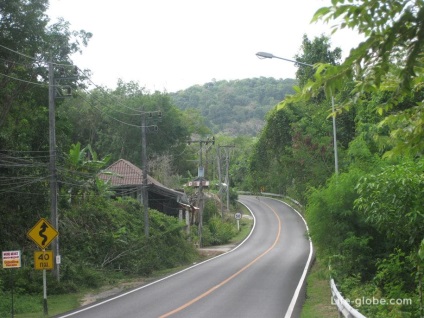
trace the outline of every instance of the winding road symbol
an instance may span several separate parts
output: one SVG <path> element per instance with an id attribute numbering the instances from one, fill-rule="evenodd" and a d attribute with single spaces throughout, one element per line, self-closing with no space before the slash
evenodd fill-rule
<path id="1" fill-rule="evenodd" d="M 44 247 L 48 239 L 48 237 L 43 233 L 47 231 L 48 225 L 44 222 L 43 222 L 40 228 L 42 229 L 39 232 L 39 236 L 43 238 L 42 242 L 41 243 Z"/>
<path id="2" fill-rule="evenodd" d="M 37 244 L 41 249 L 45 249 L 53 240 L 58 234 L 57 230 L 45 219 L 41 218 L 34 226 L 32 229 L 27 232 L 27 236 Z"/>

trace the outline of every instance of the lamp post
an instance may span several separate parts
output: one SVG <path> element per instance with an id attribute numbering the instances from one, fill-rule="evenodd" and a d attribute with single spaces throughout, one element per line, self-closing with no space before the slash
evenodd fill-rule
<path id="1" fill-rule="evenodd" d="M 330 92 L 331 94 L 332 107 L 333 117 L 332 115 L 333 132 L 334 154 L 335 174 L 338 175 L 338 158 L 337 143 L 336 128 L 336 124 L 334 112 L 335 112 L 334 99 L 332 92 Z M 262 59 L 268 58 L 269 59 L 275 58 L 293 63 L 304 66 L 313 67 L 315 67 L 311 64 L 305 63 L 285 58 L 273 55 L 273 54 L 265 52 L 257 52 L 256 56 Z"/>

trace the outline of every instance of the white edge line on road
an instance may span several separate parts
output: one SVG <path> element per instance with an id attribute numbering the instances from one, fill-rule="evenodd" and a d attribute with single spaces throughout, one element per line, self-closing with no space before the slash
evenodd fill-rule
<path id="1" fill-rule="evenodd" d="M 242 245 L 249 239 L 253 232 L 256 225 L 256 219 L 253 213 L 248 207 L 243 204 L 250 212 L 254 220 L 253 226 L 248 236 L 239 244 L 233 249 L 224 253 L 196 264 L 185 269 L 165 277 L 127 292 L 120 294 L 116 296 L 100 302 L 73 312 L 63 315 L 58 315 L 57 318 L 63 318 L 70 317 L 79 313 L 86 311 L 104 304 L 113 300 L 118 299 L 127 295 L 148 287 L 177 275 L 201 265 L 234 251 Z"/>
<path id="2" fill-rule="evenodd" d="M 308 273 L 310 264 L 312 260 L 313 254 L 313 246 L 312 241 L 309 235 L 309 229 L 306 221 L 304 217 L 294 208 L 285 202 L 277 199 L 271 198 L 270 199 L 278 201 L 283 203 L 289 207 L 293 210 L 300 216 L 304 223 L 308 234 L 309 243 L 310 247 L 310 253 L 301 277 L 292 299 L 285 315 L 284 318 L 289 318 L 291 317 L 302 287 L 307 274 Z"/>

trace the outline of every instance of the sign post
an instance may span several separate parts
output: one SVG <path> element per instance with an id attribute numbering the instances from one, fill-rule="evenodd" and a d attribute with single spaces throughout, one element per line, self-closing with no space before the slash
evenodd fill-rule
<path id="1" fill-rule="evenodd" d="M 3 268 L 6 269 L 20 268 L 21 266 L 21 254 L 19 250 L 17 251 L 3 251 L 2 254 L 2 260 Z M 12 309 L 11 310 L 12 318 L 14 317 L 14 274 L 12 270 L 11 274 L 12 280 L 11 278 L 12 283 L 11 294 L 11 305 Z"/>
<path id="2" fill-rule="evenodd" d="M 237 228 L 239 232 L 240 230 L 240 219 L 242 218 L 242 214 L 240 212 L 236 212 L 238 213 L 235 213 L 235 218 L 237 221 Z"/>
<path id="3" fill-rule="evenodd" d="M 45 248 L 50 245 L 53 240 L 59 234 L 55 229 L 46 219 L 42 218 L 27 232 L 27 236 L 37 244 L 42 250 L 41 252 L 34 252 L 34 265 L 36 270 L 43 270 L 43 301 L 44 315 L 48 315 L 47 296 L 46 269 L 53 269 L 53 255 L 52 251 L 46 251 Z"/>

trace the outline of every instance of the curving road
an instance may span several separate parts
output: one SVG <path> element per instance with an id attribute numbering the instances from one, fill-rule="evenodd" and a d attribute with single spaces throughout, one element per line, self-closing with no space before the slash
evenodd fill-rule
<path id="1" fill-rule="evenodd" d="M 313 255 L 312 245 L 306 235 L 307 230 L 305 222 L 301 216 L 282 202 L 269 198 L 250 196 L 240 196 L 239 201 L 250 209 L 255 218 L 255 226 L 248 239 L 231 251 L 155 282 L 114 297 L 60 316 L 59 317 L 87 318 L 148 317 L 200 317 L 204 318 L 211 317 L 218 318 L 247 317 L 299 317 L 304 298 L 304 280 Z"/>

